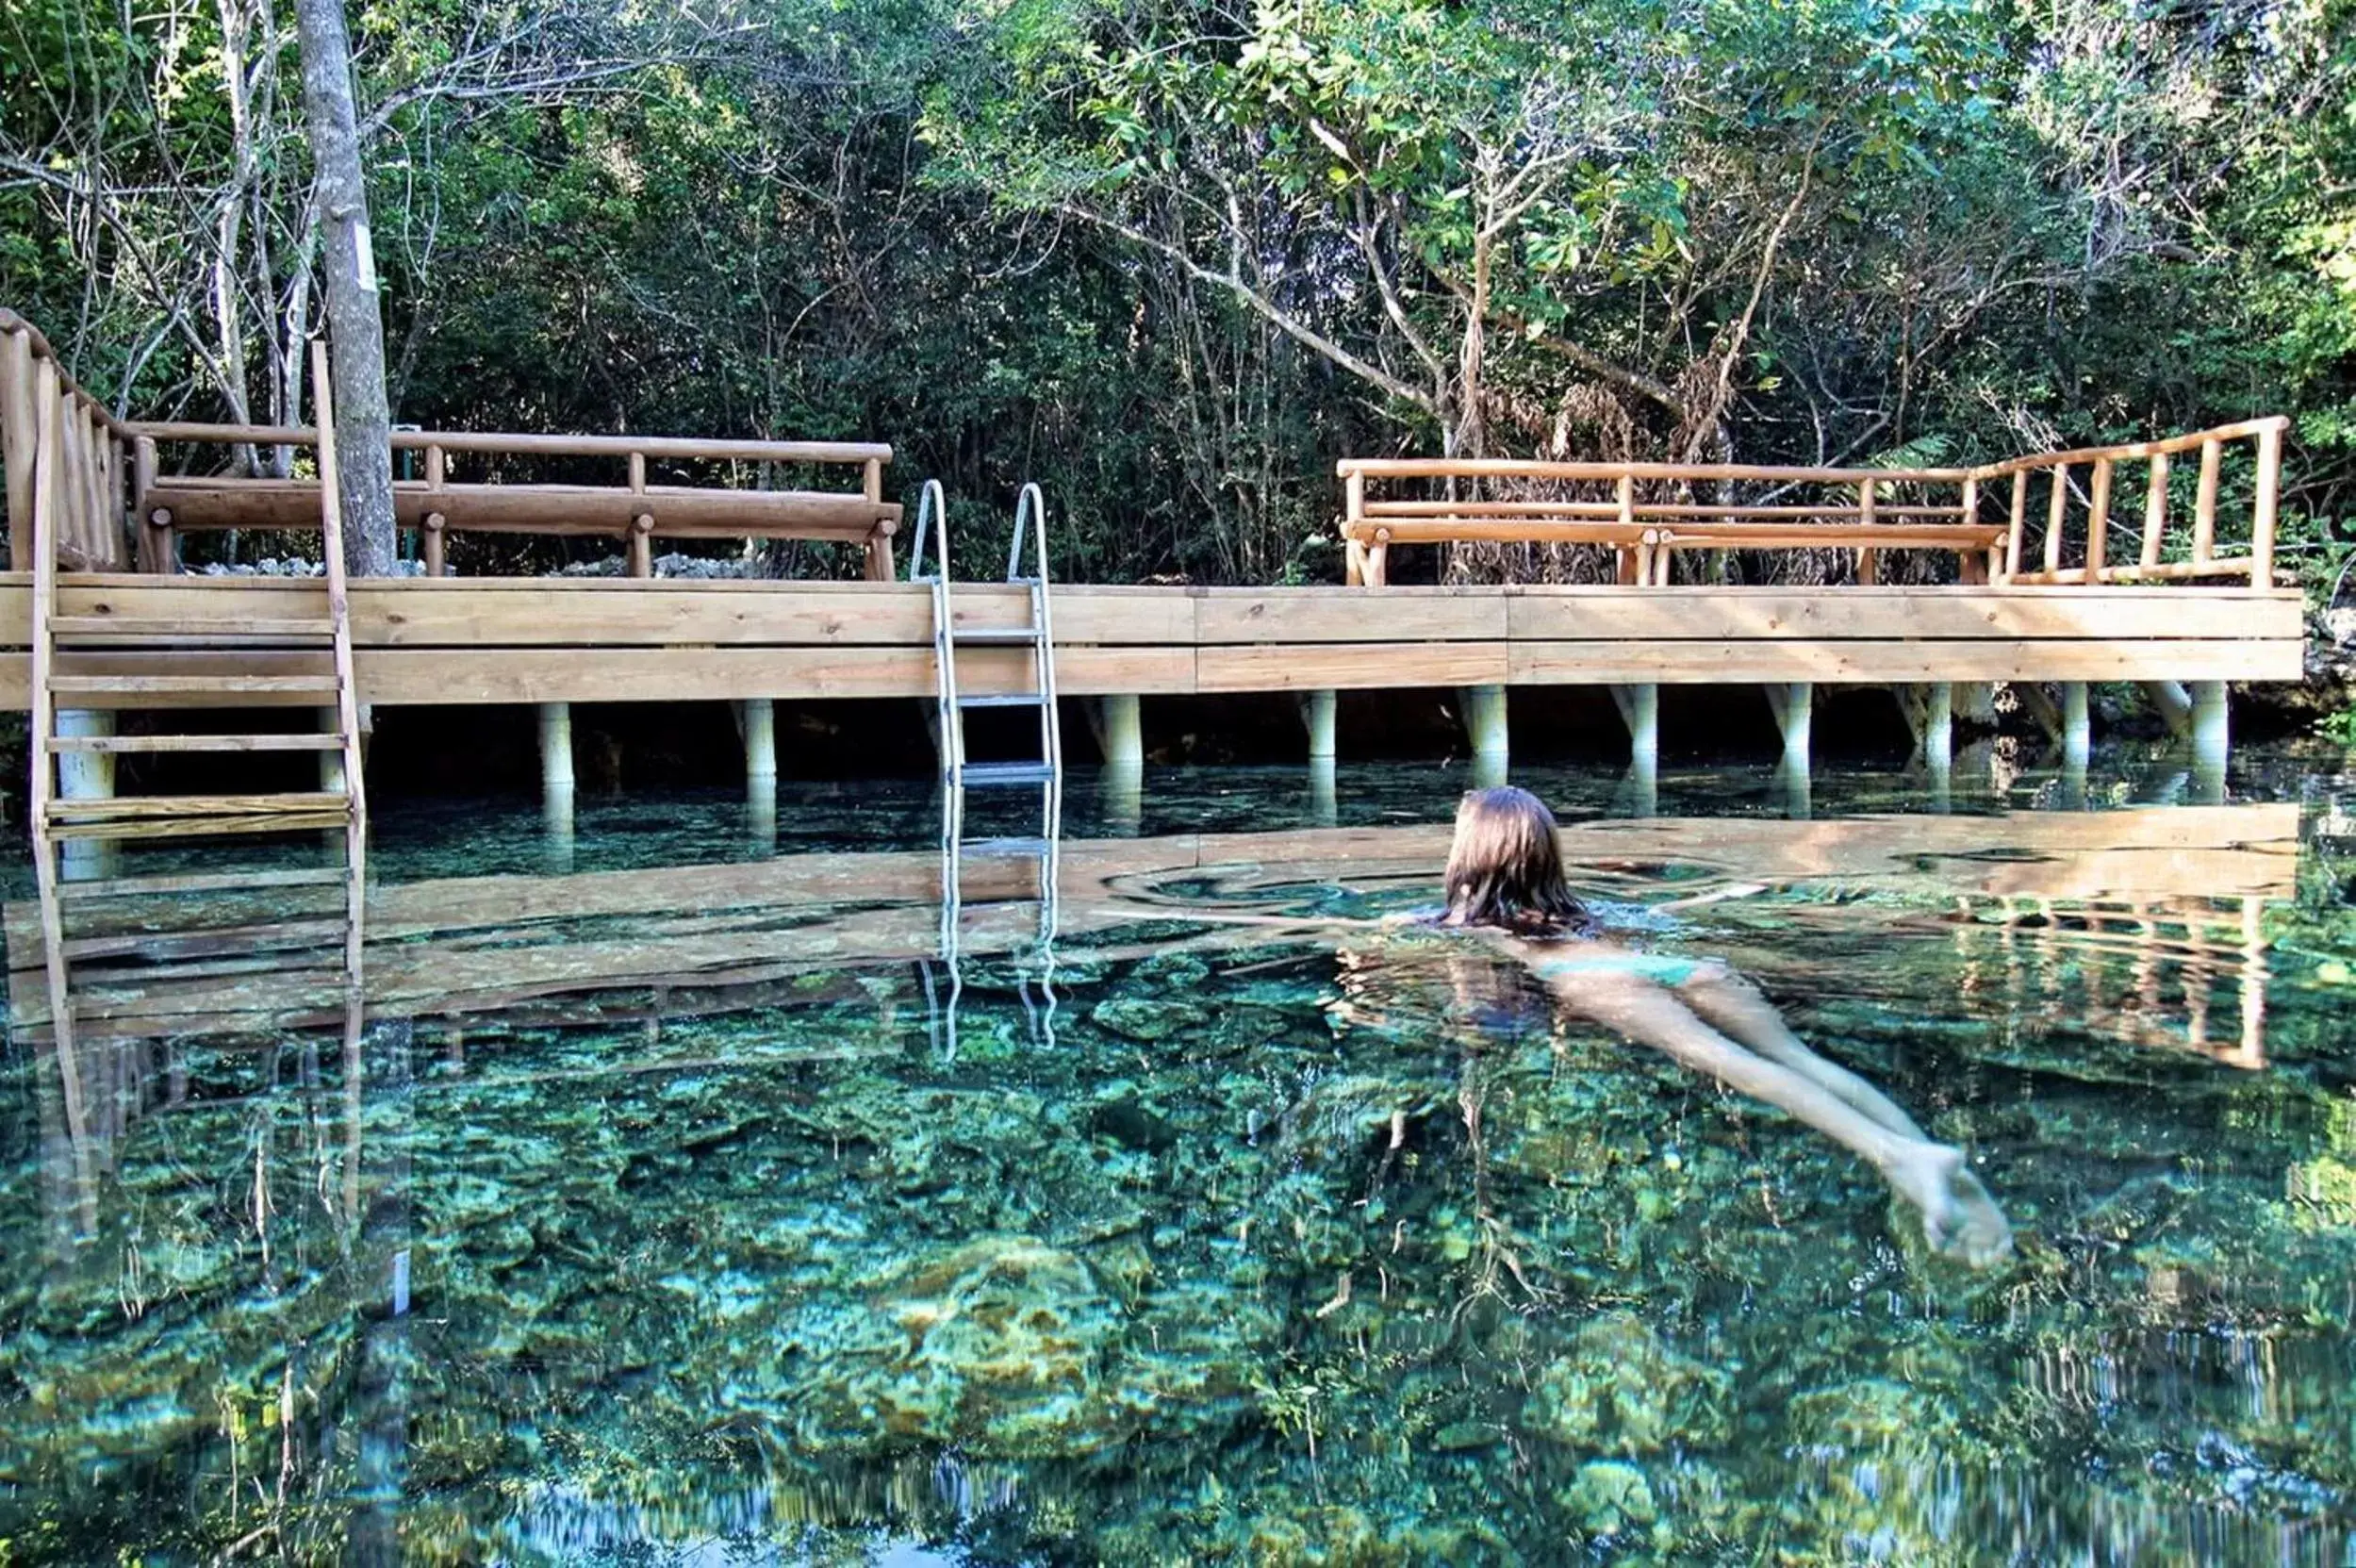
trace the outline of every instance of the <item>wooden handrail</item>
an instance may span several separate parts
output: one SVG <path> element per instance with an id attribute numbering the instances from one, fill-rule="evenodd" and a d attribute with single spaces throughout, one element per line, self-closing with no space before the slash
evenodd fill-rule
<path id="1" fill-rule="evenodd" d="M 1347 495 L 1343 527 L 1348 582 L 1380 586 L 1392 536 L 1415 541 L 1563 542 L 1571 521 L 1677 524 L 1683 520 L 1725 520 L 1715 526 L 1668 526 L 1639 548 L 1621 547 L 1621 582 L 1666 583 L 1670 553 L 1679 548 L 1811 548 L 1846 536 L 1826 530 L 1881 528 L 1895 522 L 1888 547 L 1954 549 L 1965 578 L 2024 585 L 2185 580 L 2247 575 L 2253 586 L 2271 587 L 2282 442 L 2290 421 L 2279 415 L 2134 443 L 2025 454 L 1968 468 L 1876 469 L 1784 465 L 1347 457 L 1335 464 Z M 2215 553 L 2221 448 L 2243 439 L 2257 446 L 2248 556 L 2222 557 Z M 1636 487 L 1646 480 L 1683 486 L 1738 483 L 1847 488 L 1852 493 L 1821 504 L 1641 499 Z M 2163 561 L 2171 458 L 2193 450 L 2201 454 L 2189 560 Z M 2148 462 L 2139 550 L 2115 564 L 2109 539 L 2121 463 Z M 1504 501 L 1480 494 L 1480 480 L 1611 485 L 1612 497 Z M 1370 499 L 1370 482 L 1416 479 L 1475 482 L 1472 498 Z M 2039 561 L 2029 563 L 2029 487 L 2038 473 L 2050 486 Z M 2080 565 L 2065 564 L 2074 486 L 2083 479 L 2086 497 Z M 2011 480 L 2007 520 L 1982 525 L 1983 485 Z M 1899 486 L 1954 490 L 1955 502 L 1884 499 Z M 1857 545 L 1858 581 L 1874 581 L 1881 543 Z M 1997 543 L 1981 553 L 1991 525 Z"/>
<path id="2" fill-rule="evenodd" d="M 890 463 L 894 454 L 890 444 L 822 441 L 404 430 L 391 432 L 390 444 L 393 450 L 527 455 L 607 455 L 626 458 L 837 464 Z M 256 426 L 184 421 L 130 421 L 124 427 L 128 435 L 161 441 L 264 446 L 310 446 L 317 443 L 317 430 L 306 426 Z"/>
<path id="3" fill-rule="evenodd" d="M 1565 481 L 1617 481 L 1625 476 L 1635 480 L 1696 481 L 1751 480 L 1788 483 L 1857 484 L 1861 482 L 1959 484 L 1978 471 L 1961 468 L 1876 469 L 1764 465 L 1581 461 L 1572 462 L 1506 459 L 1343 458 L 1337 462 L 1336 473 L 1344 479 L 1453 478 L 1511 478 Z"/>
<path id="4" fill-rule="evenodd" d="M 128 564 L 125 527 L 131 443 L 121 422 L 72 378 L 44 337 L 19 314 L 0 307 L 0 467 L 5 467 L 10 565 L 19 570 L 43 553 L 79 569 L 117 569 Z M 54 504 L 38 524 L 36 495 L 53 480 Z"/>
<path id="5" fill-rule="evenodd" d="M 66 369 L 64 361 L 40 329 L 17 312 L 0 306 L 0 335 L 23 335 L 35 357 L 44 358 L 57 365 L 60 388 L 67 395 L 88 404 L 97 419 L 118 438 L 129 439 L 132 434 L 125 422 L 112 415 L 104 402 L 79 385 Z"/>
<path id="6" fill-rule="evenodd" d="M 2279 437 L 2291 423 L 2286 416 L 2272 416 L 2149 441 L 2025 454 L 2004 459 L 1968 471 L 1970 477 L 1981 479 L 2008 476 L 2018 471 L 2066 465 L 2082 466 L 2104 459 L 2116 462 L 2146 459 L 2197 450 L 2207 444 L 2259 437 L 2270 432 Z"/>

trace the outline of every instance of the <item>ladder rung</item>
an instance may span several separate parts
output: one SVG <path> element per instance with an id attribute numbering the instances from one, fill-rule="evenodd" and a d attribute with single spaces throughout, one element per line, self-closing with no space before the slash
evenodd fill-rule
<path id="1" fill-rule="evenodd" d="M 49 685 L 53 692 L 76 695 L 239 695 L 274 693 L 336 692 L 338 688 L 338 677 L 328 675 L 274 675 L 271 676 L 52 675 Z"/>
<path id="2" fill-rule="evenodd" d="M 346 883 L 349 874 L 345 867 L 309 867 L 289 869 L 113 879 L 85 883 L 59 883 L 58 890 L 60 899 L 68 901 L 112 897 L 171 895 Z"/>
<path id="3" fill-rule="evenodd" d="M 961 840 L 959 846 L 961 854 L 976 858 L 1019 858 L 1042 856 L 1049 852 L 1052 847 L 1050 841 L 1043 837 L 1010 836 Z"/>
<path id="4" fill-rule="evenodd" d="M 48 748 L 52 752 L 143 753 L 180 752 L 243 752 L 341 750 L 344 741 L 339 734 L 325 732 L 288 734 L 226 734 L 52 735 Z"/>
<path id="5" fill-rule="evenodd" d="M 50 822 L 127 821 L 224 816 L 248 817 L 285 813 L 312 813 L 347 807 L 351 798 L 340 790 L 231 795 L 143 796 L 51 800 L 46 806 Z"/>
<path id="6" fill-rule="evenodd" d="M 1000 762 L 964 765 L 958 781 L 966 785 L 997 785 L 1045 784 L 1052 782 L 1056 775 L 1054 767 L 1043 762 Z"/>
<path id="7" fill-rule="evenodd" d="M 1044 692 L 1033 692 L 960 694 L 957 700 L 960 707 L 969 708 L 1036 706 L 1046 701 Z"/>
<path id="8" fill-rule="evenodd" d="M 257 814 L 53 823 L 46 831 L 53 840 L 121 840 L 212 835 L 277 834 L 307 830 L 340 831 L 350 828 L 352 817 L 348 806 L 305 813 L 281 811 Z"/>
<path id="9" fill-rule="evenodd" d="M 1021 627 L 955 628 L 951 634 L 953 640 L 962 643 L 991 644 L 1027 644 L 1038 641 L 1039 629 L 1033 625 Z"/>
<path id="10" fill-rule="evenodd" d="M 332 638 L 337 626 L 332 619 L 219 618 L 215 619 L 103 616 L 55 616 L 48 623 L 58 637 L 95 636 L 169 640 L 192 639 L 235 639 L 249 641 L 272 639 Z"/>

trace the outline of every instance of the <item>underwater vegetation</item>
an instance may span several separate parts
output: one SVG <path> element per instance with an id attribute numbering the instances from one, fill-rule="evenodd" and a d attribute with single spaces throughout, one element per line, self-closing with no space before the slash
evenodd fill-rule
<path id="1" fill-rule="evenodd" d="M 2261 1066 L 2133 1035 L 2105 999 L 2136 960 L 2081 933 L 2025 953 L 1986 914 L 1800 887 L 1714 908 L 1664 937 L 1750 968 L 1807 1038 L 1965 1147 L 2017 1230 L 2018 1256 L 1980 1274 L 1932 1256 L 1873 1173 L 1808 1131 L 1551 1011 L 1517 973 L 1416 947 L 1238 937 L 1132 958 L 1104 933 L 1063 952 L 1053 1005 L 1006 964 L 973 965 L 952 1049 L 912 964 L 808 972 L 789 1002 L 721 1015 L 581 1022 L 372 1021 L 362 1034 L 124 1046 L 111 1090 L 123 1111 L 85 1204 L 75 1194 L 41 1051 L 16 1052 L 0 1109 L 0 1562 L 147 1560 L 666 1561 L 714 1542 L 750 1560 L 864 1561 L 881 1541 L 930 1543 L 972 1562 L 2342 1561 L 2356 1528 L 2356 1059 L 2346 1016 L 2356 941 L 2337 882 L 2320 873 L 2268 918 L 2272 966 Z M 2175 978 L 2161 1011 L 2189 1007 L 2194 981 Z"/>

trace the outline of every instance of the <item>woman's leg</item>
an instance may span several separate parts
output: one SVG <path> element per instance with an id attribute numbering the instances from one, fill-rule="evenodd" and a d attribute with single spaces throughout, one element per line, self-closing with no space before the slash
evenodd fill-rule
<path id="1" fill-rule="evenodd" d="M 1630 978 L 1598 974 L 1557 984 L 1556 994 L 1568 1007 L 1646 1044 L 1742 1093 L 1784 1111 L 1857 1153 L 1922 1214 L 1926 1238 L 1934 1248 L 1977 1266 L 1999 1260 L 2011 1250 L 2010 1229 L 1984 1188 L 1963 1164 L 1962 1151 L 1899 1130 L 1866 1112 L 1813 1076 L 1747 1049 L 1710 1027 L 1676 996 L 1654 984 Z"/>
<path id="2" fill-rule="evenodd" d="M 1806 1077 L 1866 1115 L 1907 1138 L 1927 1141 L 1926 1133 L 1906 1113 L 1869 1081 L 1816 1053 L 1792 1032 L 1773 1004 L 1739 972 L 1722 963 L 1699 964 L 1692 975 L 1674 989 L 1675 998 L 1721 1031 L 1770 1060 Z"/>

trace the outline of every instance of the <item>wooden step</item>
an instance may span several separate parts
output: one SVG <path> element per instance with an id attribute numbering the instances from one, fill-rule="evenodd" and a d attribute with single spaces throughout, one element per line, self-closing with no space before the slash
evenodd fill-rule
<path id="1" fill-rule="evenodd" d="M 58 896 L 64 901 L 118 897 L 145 897 L 346 883 L 349 874 L 344 867 L 111 879 L 86 883 L 59 883 Z"/>
<path id="2" fill-rule="evenodd" d="M 309 830 L 345 830 L 351 826 L 351 812 L 346 806 L 309 812 L 278 811 L 251 814 L 170 817 L 52 822 L 45 832 L 52 840 L 121 840 L 220 835 L 283 834 Z"/>
<path id="3" fill-rule="evenodd" d="M 333 674 L 242 676 L 108 674 L 105 675 L 52 675 L 49 685 L 53 694 L 80 695 L 228 697 L 279 693 L 334 693 L 339 689 L 338 678 Z"/>
<path id="4" fill-rule="evenodd" d="M 47 746 L 53 753 L 146 753 L 340 751 L 344 743 L 340 734 L 329 731 L 288 734 L 222 734 L 52 735 Z"/>
<path id="5" fill-rule="evenodd" d="M 51 800 L 46 806 L 50 821 L 115 821 L 217 816 L 261 816 L 281 813 L 299 813 L 348 808 L 350 797 L 339 790 L 228 795 L 138 796 Z"/>
<path id="6" fill-rule="evenodd" d="M 236 644 L 279 640 L 332 640 L 337 627 L 333 619 L 218 618 L 159 618 L 104 615 L 52 617 L 48 622 L 54 635 L 60 639 L 94 637 L 181 643 L 220 641 Z"/>

